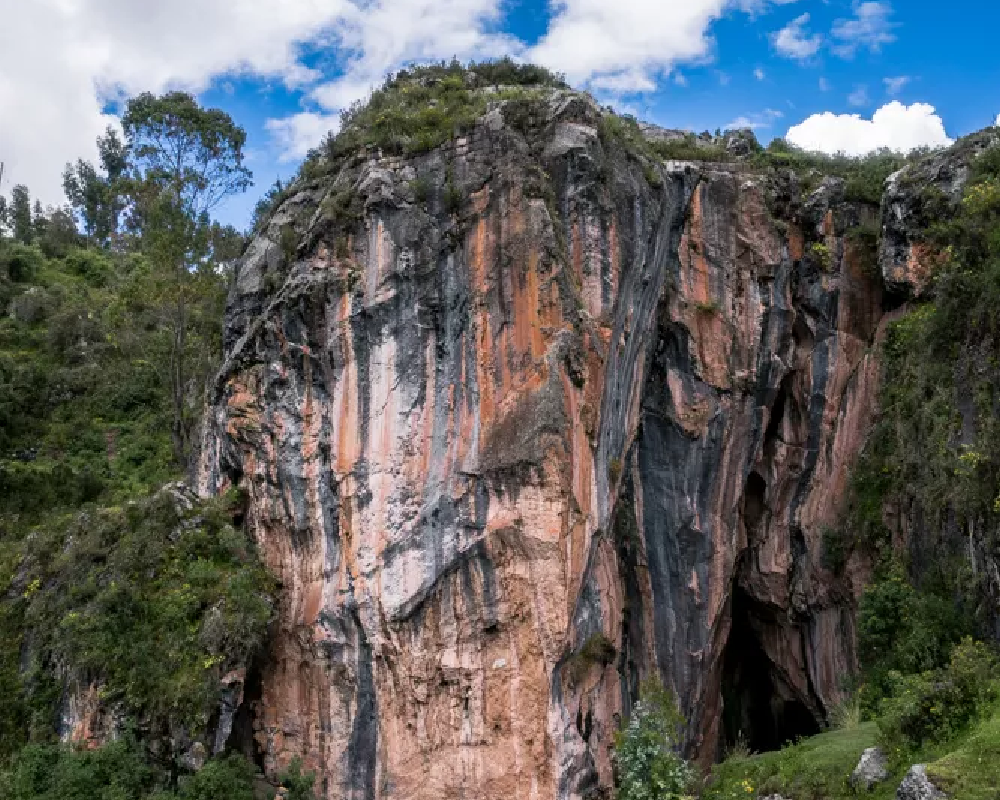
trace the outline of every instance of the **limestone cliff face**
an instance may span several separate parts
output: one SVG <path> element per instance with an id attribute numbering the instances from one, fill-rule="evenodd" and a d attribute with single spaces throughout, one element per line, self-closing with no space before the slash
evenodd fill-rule
<path id="1" fill-rule="evenodd" d="M 272 774 L 301 755 L 327 798 L 548 799 L 599 796 L 612 784 L 610 742 L 644 678 L 657 675 L 676 692 L 688 721 L 690 754 L 709 761 L 740 732 L 762 747 L 780 743 L 783 733 L 818 730 L 855 665 L 853 606 L 865 569 L 853 563 L 839 580 L 823 566 L 823 533 L 835 524 L 849 473 L 872 416 L 879 372 L 872 347 L 884 326 L 882 284 L 873 256 L 844 234 L 876 212 L 844 201 L 842 183 L 829 179 L 809 195 L 790 177 L 758 175 L 745 166 L 646 161 L 600 130 L 602 111 L 580 94 L 552 91 L 527 126 L 508 123 L 501 108 L 484 116 L 469 136 L 413 159 L 360 154 L 306 185 L 280 208 L 241 261 L 227 314 L 226 357 L 206 423 L 198 481 L 206 495 L 236 483 L 246 491 L 248 523 L 281 585 L 281 605 L 268 660 L 248 682 L 234 732 Z"/>

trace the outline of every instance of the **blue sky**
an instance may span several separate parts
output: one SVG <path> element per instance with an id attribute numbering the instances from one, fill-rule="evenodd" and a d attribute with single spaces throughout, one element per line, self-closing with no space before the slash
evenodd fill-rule
<path id="1" fill-rule="evenodd" d="M 245 228 L 255 201 L 275 179 L 293 175 L 305 150 L 336 124 L 338 108 L 364 95 L 385 73 L 409 63 L 456 57 L 464 60 L 509 54 L 565 72 L 573 86 L 589 89 L 602 101 L 664 126 L 704 130 L 752 124 L 762 140 L 785 135 L 806 147 L 857 152 L 884 145 L 903 150 L 921 144 L 938 144 L 993 123 L 1000 111 L 1000 62 L 993 56 L 1000 6 L 983 0 L 956 0 L 946 6 L 921 0 L 531 0 L 171 0 L 79 0 L 74 5 L 47 0 L 11 3 L 0 38 L 0 158 L 9 164 L 1 191 L 23 181 L 48 203 L 60 202 L 58 174 L 67 160 L 93 157 L 93 139 L 115 120 L 108 102 L 145 90 L 190 89 L 206 104 L 226 109 L 249 132 L 248 159 L 257 183 L 247 196 L 228 202 L 219 215 L 226 221 Z"/>

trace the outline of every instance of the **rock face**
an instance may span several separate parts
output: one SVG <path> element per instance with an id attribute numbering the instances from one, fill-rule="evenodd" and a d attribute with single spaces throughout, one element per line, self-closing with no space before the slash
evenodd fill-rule
<path id="1" fill-rule="evenodd" d="M 551 799 L 597 796 L 612 783 L 611 737 L 647 677 L 658 676 L 675 692 L 688 721 L 688 753 L 707 762 L 740 734 L 758 751 L 820 728 L 855 665 L 853 604 L 864 578 L 864 565 L 851 563 L 839 579 L 824 564 L 824 531 L 836 523 L 850 468 L 869 428 L 880 373 L 872 349 L 885 321 L 878 268 L 846 233 L 874 212 L 843 200 L 843 184 L 833 179 L 805 197 L 794 179 L 754 174 L 741 166 L 650 163 L 602 129 L 601 110 L 584 96 L 556 91 L 536 103 L 529 125 L 509 124 L 500 108 L 484 116 L 468 136 L 411 159 L 366 153 L 337 163 L 283 204 L 241 261 L 227 313 L 225 360 L 206 422 L 197 484 L 206 495 L 238 484 L 247 494 L 246 520 L 283 589 L 269 660 L 248 681 L 232 735 L 272 775 L 300 755 L 326 798 Z"/>
<path id="2" fill-rule="evenodd" d="M 926 773 L 926 767 L 922 765 L 914 765 L 907 773 L 897 790 L 896 796 L 898 800 L 945 800 L 946 795 L 933 785 Z"/>
<path id="3" fill-rule="evenodd" d="M 929 227 L 943 220 L 960 201 L 977 157 L 1000 140 L 996 129 L 988 129 L 965 139 L 954 148 L 937 153 L 891 176 L 887 183 L 884 196 L 879 261 L 887 291 L 902 297 L 918 297 L 926 293 L 929 280 L 941 256 L 926 242 L 926 232 Z"/>
<path id="4" fill-rule="evenodd" d="M 870 791 L 879 783 L 889 778 L 888 766 L 886 758 L 882 751 L 876 746 L 865 750 L 851 776 L 851 783 L 854 788 Z"/>

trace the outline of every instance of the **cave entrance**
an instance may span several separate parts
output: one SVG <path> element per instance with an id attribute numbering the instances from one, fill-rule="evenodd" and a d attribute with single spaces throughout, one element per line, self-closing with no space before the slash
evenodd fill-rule
<path id="1" fill-rule="evenodd" d="M 753 600 L 737 587 L 732 602 L 732 625 L 723 663 L 722 692 L 723 705 L 722 726 L 722 755 L 738 743 L 746 745 L 754 752 L 766 752 L 778 749 L 802 736 L 811 736 L 820 732 L 819 724 L 805 704 L 794 698 L 765 652 L 756 632 L 760 618 Z"/>

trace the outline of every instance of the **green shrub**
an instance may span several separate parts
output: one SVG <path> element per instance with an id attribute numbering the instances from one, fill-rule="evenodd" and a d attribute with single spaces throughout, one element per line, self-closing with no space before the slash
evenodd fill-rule
<path id="1" fill-rule="evenodd" d="M 235 754 L 211 760 L 196 774 L 180 776 L 178 791 L 163 788 L 170 782 L 170 775 L 150 759 L 141 744 L 130 734 L 96 749 L 77 748 L 61 745 L 29 745 L 18 753 L 6 774 L 0 773 L 0 795 L 6 800 L 160 800 L 254 800 L 254 768 L 244 757 Z M 289 794 L 289 800 L 312 800 L 309 794 Z"/>
<path id="2" fill-rule="evenodd" d="M 418 177 L 410 181 L 409 185 L 414 197 L 415 203 L 423 205 L 427 203 L 431 195 L 432 189 L 432 185 L 430 181 L 427 177 Z"/>
<path id="3" fill-rule="evenodd" d="M 315 795 L 313 789 L 315 782 L 315 772 L 303 772 L 301 758 L 295 757 L 287 769 L 280 774 L 279 782 L 287 791 L 286 796 L 287 800 L 315 800 Z"/>
<path id="4" fill-rule="evenodd" d="M 14 283 L 26 283 L 35 279 L 44 267 L 46 260 L 44 255 L 38 247 L 7 241 L 0 239 L 0 273 Z"/>
<path id="5" fill-rule="evenodd" d="M 111 281 L 114 271 L 113 264 L 103 252 L 95 249 L 76 248 L 67 253 L 63 260 L 68 270 L 73 274 L 80 276 L 91 285 L 97 287 L 104 287 Z"/>
<path id="6" fill-rule="evenodd" d="M 178 794 L 179 800 L 255 800 L 253 785 L 255 771 L 252 765 L 240 755 L 233 754 L 228 756 L 210 761 L 198 772 L 182 781 Z M 168 800 L 165 795 L 162 800 Z"/>
<path id="7" fill-rule="evenodd" d="M 809 250 L 810 255 L 824 273 L 832 270 L 832 254 L 830 249 L 825 243 L 819 242 L 815 242 L 810 245 Z"/>
<path id="8" fill-rule="evenodd" d="M 689 161 L 723 162 L 735 160 L 723 145 L 713 140 L 707 141 L 700 141 L 693 133 L 688 133 L 683 138 L 666 141 L 654 141 L 649 144 L 661 158 L 672 160 Z"/>
<path id="9" fill-rule="evenodd" d="M 231 527 L 231 498 L 196 504 L 188 510 L 167 491 L 120 509 L 97 509 L 64 522 L 54 521 L 26 542 L 20 580 L 29 588 L 24 593 L 23 629 L 29 632 L 34 667 L 45 672 L 60 664 L 61 675 L 77 675 L 99 680 L 107 703 L 120 703 L 133 718 L 143 719 L 152 729 L 181 723 L 193 732 L 204 730 L 218 694 L 219 681 L 227 671 L 244 665 L 261 645 L 271 613 L 272 581 L 257 560 L 245 535 Z"/>
<path id="10" fill-rule="evenodd" d="M 456 214 L 460 210 L 465 199 L 464 195 L 460 188 L 454 182 L 450 177 L 445 186 L 442 199 L 444 207 L 447 213 L 452 214 Z"/>
<path id="11" fill-rule="evenodd" d="M 155 772 L 146 762 L 141 749 L 132 737 L 126 737 L 95 750 L 75 749 L 58 745 L 29 745 L 18 754 L 6 779 L 3 796 L 9 800 L 131 800 L 145 797 L 153 790 L 156 780 Z"/>
<path id="12" fill-rule="evenodd" d="M 680 800 L 688 795 L 693 782 L 693 770 L 678 753 L 683 722 L 672 695 L 660 683 L 648 683 L 643 686 L 639 699 L 633 707 L 627 725 L 615 736 L 614 759 L 617 776 L 617 800 Z"/>
<path id="13" fill-rule="evenodd" d="M 443 64 L 401 71 L 391 78 L 364 103 L 357 102 L 341 114 L 341 132 L 327 140 L 325 147 L 327 159 L 337 159 L 367 146 L 377 147 L 388 153 L 396 154 L 425 152 L 470 129 L 487 107 L 488 95 L 477 90 L 475 79 L 467 80 L 469 73 L 458 61 L 448 65 Z M 314 161 L 323 155 L 317 152 L 309 161 Z"/>
<path id="14" fill-rule="evenodd" d="M 790 144 L 782 138 L 776 138 L 765 149 L 753 156 L 752 163 L 763 168 L 774 168 L 791 169 L 802 177 L 809 179 L 808 183 L 814 186 L 820 177 L 827 176 L 839 177 L 845 179 L 845 199 L 875 205 L 880 203 L 884 188 L 884 184 L 889 175 L 903 167 L 910 160 L 914 160 L 923 154 L 912 154 L 908 157 L 883 149 L 861 157 L 853 157 L 842 154 L 831 155 L 803 150 Z"/>
<path id="15" fill-rule="evenodd" d="M 980 712 L 997 698 L 996 675 L 996 658 L 985 645 L 967 638 L 955 648 L 947 668 L 906 676 L 893 672 L 892 677 L 895 684 L 893 695 L 883 703 L 883 715 L 878 722 L 881 742 L 889 753 L 902 756 L 918 749 L 928 743 L 948 741 L 964 731 Z"/>
<path id="16" fill-rule="evenodd" d="M 598 665 L 602 668 L 613 663 L 617 653 L 615 646 L 601 631 L 588 637 L 579 650 L 570 657 L 567 662 L 567 672 L 572 681 L 577 685 L 593 665 Z"/>
<path id="17" fill-rule="evenodd" d="M 916 590 L 910 583 L 901 566 L 897 564 L 873 583 L 862 596 L 858 614 L 858 647 L 863 669 L 863 684 L 860 694 L 862 708 L 869 716 L 877 713 L 881 699 L 892 694 L 894 681 L 890 674 L 919 674 L 944 666 L 954 646 L 969 629 L 952 600 Z"/>

